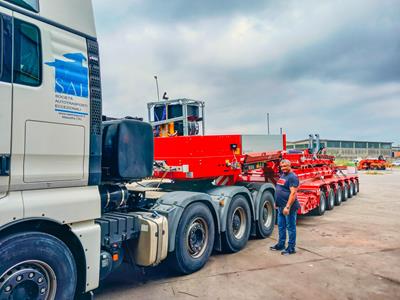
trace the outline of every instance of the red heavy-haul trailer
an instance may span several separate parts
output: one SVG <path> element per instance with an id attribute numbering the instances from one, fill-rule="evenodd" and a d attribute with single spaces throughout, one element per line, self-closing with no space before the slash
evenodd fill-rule
<path id="1" fill-rule="evenodd" d="M 297 196 L 301 206 L 298 213 L 305 214 L 312 212 L 318 215 L 324 214 L 325 210 L 331 210 L 336 206 L 359 192 L 359 179 L 357 175 L 347 175 L 335 166 L 333 156 L 317 154 L 311 154 L 308 150 L 291 152 L 283 150 L 276 151 L 247 153 L 242 150 L 249 146 L 243 145 L 246 135 L 211 135 L 209 136 L 184 136 L 165 138 L 155 138 L 155 160 L 160 168 L 155 170 L 154 176 L 160 178 L 168 178 L 177 183 L 185 182 L 187 187 L 192 182 L 212 182 L 216 186 L 245 186 L 250 187 L 255 184 L 269 183 L 275 184 L 279 176 L 279 163 L 283 158 L 291 161 L 293 171 L 298 175 L 300 182 Z M 285 134 L 281 137 L 285 140 Z"/>

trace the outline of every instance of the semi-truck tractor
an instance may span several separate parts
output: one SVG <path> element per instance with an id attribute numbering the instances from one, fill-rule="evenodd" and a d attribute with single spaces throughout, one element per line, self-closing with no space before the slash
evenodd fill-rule
<path id="1" fill-rule="evenodd" d="M 244 186 L 210 187 L 202 193 L 183 185 L 181 189 L 168 190 L 152 185 L 136 184 L 134 190 L 128 190 L 127 185 L 153 175 L 153 131 L 150 124 L 132 119 L 115 120 L 102 117 L 102 98 L 99 51 L 91 0 L 0 0 L 0 108 L 0 299 L 71 299 L 82 297 L 99 286 L 99 282 L 125 261 L 140 266 L 153 266 L 167 258 L 180 273 L 188 274 L 202 268 L 213 250 L 239 251 L 253 232 L 265 237 L 271 234 L 274 227 L 274 184 L 264 183 L 251 190 Z M 197 182 L 190 182 L 193 188 Z"/>

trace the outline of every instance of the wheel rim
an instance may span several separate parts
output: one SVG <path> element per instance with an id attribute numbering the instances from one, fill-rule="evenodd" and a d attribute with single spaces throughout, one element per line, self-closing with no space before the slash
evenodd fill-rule
<path id="1" fill-rule="evenodd" d="M 344 188 L 345 198 L 348 198 L 348 191 L 349 193 L 347 186 L 347 184 Z"/>
<path id="2" fill-rule="evenodd" d="M 28 260 L 14 265 L 1 275 L 0 280 L 0 299 L 17 299 L 36 300 L 55 299 L 56 289 L 57 287 L 55 274 L 52 268 L 47 264 L 41 261 L 35 260 Z"/>
<path id="3" fill-rule="evenodd" d="M 237 207 L 234 211 L 232 215 L 232 223 L 231 221 L 233 235 L 235 239 L 240 240 L 244 235 L 246 230 L 247 220 L 246 214 L 244 208 L 242 207 Z"/>
<path id="4" fill-rule="evenodd" d="M 196 217 L 191 223 L 188 229 L 186 238 L 187 242 L 187 248 L 189 253 L 192 258 L 197 258 L 201 257 L 204 253 L 207 247 L 208 239 L 208 228 L 207 223 L 202 217 Z"/>
<path id="5" fill-rule="evenodd" d="M 269 201 L 265 201 L 263 205 L 262 214 L 261 213 L 262 222 L 263 226 L 268 228 L 270 227 L 272 223 L 273 213 L 273 209 L 272 205 Z"/>

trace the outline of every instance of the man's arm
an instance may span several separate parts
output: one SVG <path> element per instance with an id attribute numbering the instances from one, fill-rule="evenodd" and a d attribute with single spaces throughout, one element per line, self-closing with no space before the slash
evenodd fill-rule
<path id="1" fill-rule="evenodd" d="M 286 206 L 289 210 L 290 209 L 294 201 L 295 201 L 298 187 L 290 187 L 290 193 L 288 201 Z"/>

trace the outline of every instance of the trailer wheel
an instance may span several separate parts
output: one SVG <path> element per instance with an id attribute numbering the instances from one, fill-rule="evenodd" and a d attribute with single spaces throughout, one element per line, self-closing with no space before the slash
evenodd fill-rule
<path id="1" fill-rule="evenodd" d="M 75 262 L 72 254 L 66 245 L 61 241 L 55 237 L 48 234 L 36 232 L 27 232 L 11 235 L 6 237 L 0 241 L 0 299 L 73 299 L 77 283 L 77 274 Z"/>
<path id="2" fill-rule="evenodd" d="M 312 210 L 312 214 L 314 215 L 321 216 L 325 213 L 326 207 L 326 197 L 324 192 L 322 191 L 321 190 L 320 197 L 320 201 L 319 206 Z"/>
<path id="3" fill-rule="evenodd" d="M 336 190 L 335 200 L 335 204 L 336 206 L 340 206 L 342 201 L 343 194 L 342 189 L 339 185 Z"/>
<path id="4" fill-rule="evenodd" d="M 342 201 L 344 202 L 345 200 L 346 202 L 349 196 L 349 188 L 348 184 L 344 182 L 343 185 L 343 196 Z"/>
<path id="5" fill-rule="evenodd" d="M 226 222 L 226 231 L 222 234 L 223 240 L 223 246 L 225 252 L 237 252 L 244 248 L 246 245 L 250 235 L 251 219 L 251 214 L 249 205 L 245 197 L 241 195 L 236 195 L 232 200 L 228 209 L 227 217 Z"/>
<path id="6" fill-rule="evenodd" d="M 171 255 L 171 266 L 179 272 L 179 273 L 188 274 L 192 273 L 202 268 L 206 264 L 213 249 L 215 232 L 214 221 L 210 210 L 204 203 L 194 203 L 186 208 L 179 222 L 177 229 L 175 243 L 175 250 Z"/>
<path id="7" fill-rule="evenodd" d="M 348 193 L 348 198 L 352 198 L 353 197 L 354 187 L 354 183 L 350 181 L 348 188 L 349 192 Z"/>
<path id="8" fill-rule="evenodd" d="M 328 194 L 327 204 L 326 206 L 326 210 L 332 210 L 334 208 L 335 204 L 335 197 L 333 189 L 331 188 Z"/>
<path id="9" fill-rule="evenodd" d="M 273 196 L 270 191 L 265 191 L 262 195 L 258 211 L 257 232 L 257 238 L 266 238 L 271 235 L 274 229 L 275 219 L 276 221 L 276 216 L 275 201 Z"/>
<path id="10" fill-rule="evenodd" d="M 359 188 L 359 182 L 357 179 L 355 184 L 356 192 L 357 193 L 359 193 L 360 189 Z"/>

